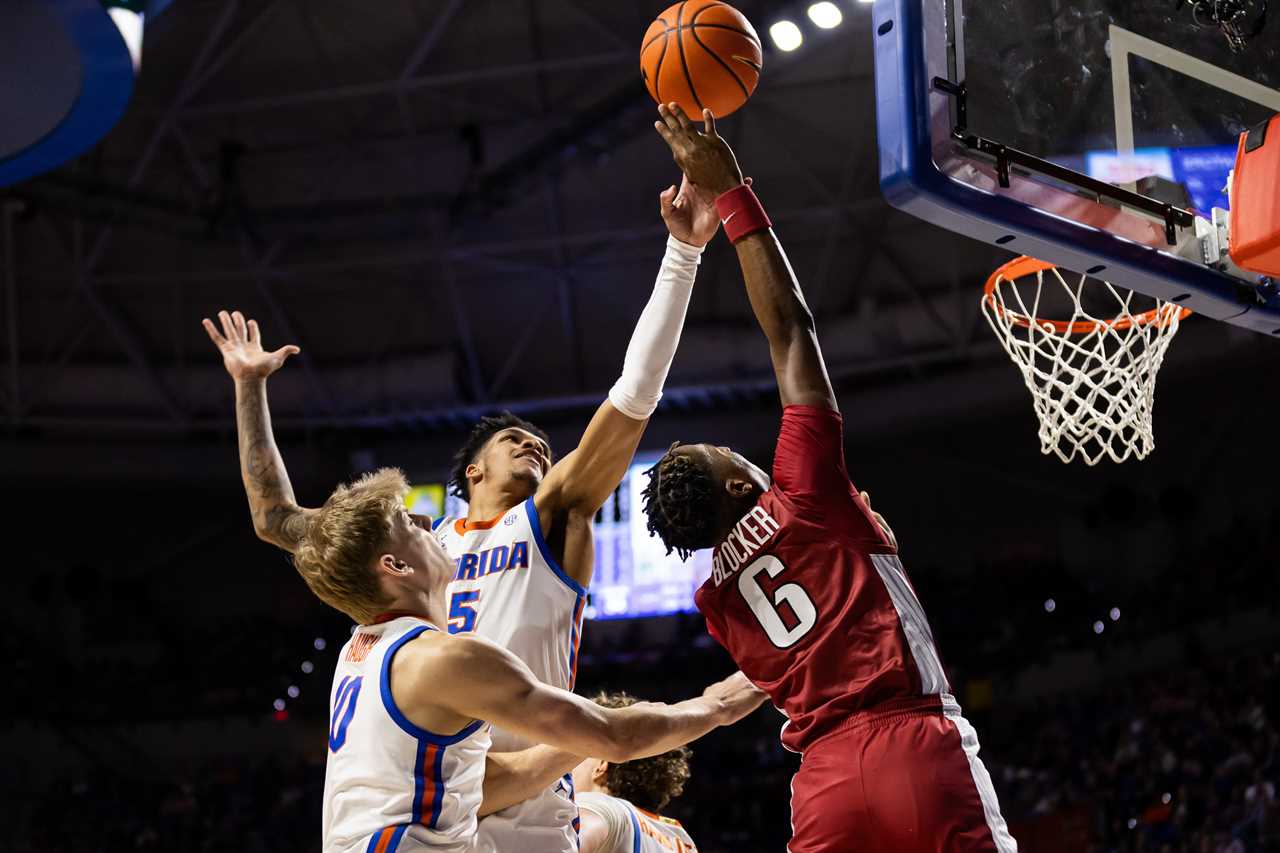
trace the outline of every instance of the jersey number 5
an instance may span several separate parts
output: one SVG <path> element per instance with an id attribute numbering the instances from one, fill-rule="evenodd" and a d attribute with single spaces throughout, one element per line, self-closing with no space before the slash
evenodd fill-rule
<path id="1" fill-rule="evenodd" d="M 453 634 L 465 632 L 470 632 L 474 630 L 477 614 L 476 608 L 481 592 L 477 590 L 455 592 L 451 597 L 448 624 L 448 633 Z"/>
<path id="2" fill-rule="evenodd" d="M 785 583 L 777 587 L 771 600 L 757 580 L 757 576 L 764 572 L 771 578 L 775 578 L 786 569 L 783 563 L 772 555 L 765 555 L 754 561 L 742 570 L 738 578 L 738 589 L 765 631 L 772 644 L 781 649 L 789 648 L 809 632 L 817 622 L 817 611 L 811 599 L 804 589 L 797 583 Z M 778 610 L 785 603 L 789 605 L 797 620 L 795 625 L 787 627 Z"/>

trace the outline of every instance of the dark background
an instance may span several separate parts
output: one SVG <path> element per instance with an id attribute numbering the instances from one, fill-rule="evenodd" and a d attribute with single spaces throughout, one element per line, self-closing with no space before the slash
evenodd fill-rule
<path id="1" fill-rule="evenodd" d="M 350 624 L 312 599 L 282 554 L 254 539 L 238 478 L 230 384 L 198 321 L 225 307 L 259 318 L 268 344 L 299 343 L 305 353 L 271 381 L 278 435 L 302 503 L 319 503 L 336 482 L 380 464 L 401 465 L 416 483 L 443 480 L 449 456 L 477 414 L 508 407 L 538 421 L 564 453 L 618 373 L 629 330 L 648 294 L 664 239 L 655 195 L 678 177 L 658 138 L 636 67 L 637 40 L 663 4 L 577 0 L 348 3 L 336 0 L 178 1 L 148 32 L 139 84 L 126 119 L 92 152 L 53 173 L 1 192 L 7 205 L 0 454 L 7 540 L 0 781 L 8 819 L 0 850 L 317 850 L 329 670 Z M 721 124 L 769 209 L 813 307 L 846 420 L 849 470 L 892 524 L 1023 850 L 1257 851 L 1275 849 L 1277 760 L 1275 343 L 1206 319 L 1191 317 L 1170 350 L 1156 398 L 1156 452 L 1144 462 L 1071 468 L 1039 454 L 1028 394 L 977 312 L 981 282 L 1008 254 L 937 230 L 885 206 L 877 189 L 868 5 L 841 2 L 846 23 L 786 56 L 767 49 L 763 82 L 749 106 Z M 767 464 L 779 414 L 766 354 L 728 245 L 719 237 L 705 256 L 680 352 L 644 447 L 707 437 Z M 691 789 L 671 807 L 706 851 L 784 849 L 793 758 L 776 745 L 781 718 L 768 710 L 697 745 Z M 585 629 L 580 688 L 621 687 L 645 698 L 683 697 L 732 667 L 693 615 L 638 623 L 592 623 Z M 762 33 L 789 4 L 740 2 Z M 298 686 L 283 716 L 271 704 Z"/>

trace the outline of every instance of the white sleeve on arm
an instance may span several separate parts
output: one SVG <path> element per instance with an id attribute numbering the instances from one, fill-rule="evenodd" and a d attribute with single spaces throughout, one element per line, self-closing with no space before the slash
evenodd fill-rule
<path id="1" fill-rule="evenodd" d="M 670 237 L 652 295 L 638 321 L 626 353 L 622 374 L 610 391 L 608 397 L 613 406 L 624 414 L 637 420 L 647 419 L 656 408 L 680 338 L 697 270 L 703 250 Z"/>
<path id="2" fill-rule="evenodd" d="M 607 829 L 607 839 L 603 845 L 592 853 L 631 853 L 634 849 L 636 827 L 633 817 L 623 802 L 609 795 L 591 792 L 578 794 L 575 798 L 580 810 L 588 812 L 603 823 Z"/>

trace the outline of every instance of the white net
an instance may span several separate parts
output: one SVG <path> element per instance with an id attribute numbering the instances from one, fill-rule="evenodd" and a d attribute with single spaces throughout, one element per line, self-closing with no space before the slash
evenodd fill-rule
<path id="1" fill-rule="evenodd" d="M 1033 398 L 1043 454 L 1056 454 L 1064 463 L 1079 458 L 1092 466 L 1105 457 L 1119 463 L 1132 456 L 1141 460 L 1154 449 L 1152 418 L 1156 377 L 1170 342 L 1189 311 L 1173 303 L 1151 299 L 1080 274 L 1064 273 L 1051 265 L 1024 256 L 1000 268 L 988 282 L 982 301 L 983 313 L 1020 372 Z M 1071 315 L 1068 320 L 1047 319 L 1039 312 L 1059 309 Z"/>

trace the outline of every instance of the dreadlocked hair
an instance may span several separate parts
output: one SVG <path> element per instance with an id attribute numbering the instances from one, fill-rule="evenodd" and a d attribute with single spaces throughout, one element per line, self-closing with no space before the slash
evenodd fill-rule
<path id="1" fill-rule="evenodd" d="M 683 562 L 697 550 L 713 546 L 716 540 L 716 507 L 714 499 L 714 486 L 710 472 L 687 456 L 674 454 L 677 443 L 646 473 L 649 479 L 643 491 L 643 505 L 647 518 L 647 529 L 650 535 L 657 535 L 666 547 L 668 555 L 674 550 Z"/>
<path id="2" fill-rule="evenodd" d="M 690 775 L 688 762 L 692 751 L 682 746 L 660 755 L 607 766 L 605 784 L 610 795 L 624 799 L 639 808 L 659 814 L 671 799 L 681 794 Z M 623 708 L 635 704 L 637 699 L 625 693 L 599 693 L 594 701 L 605 708 Z"/>
<path id="3" fill-rule="evenodd" d="M 452 494 L 470 501 L 470 485 L 465 471 L 492 436 L 501 431 L 512 427 L 522 429 L 538 437 L 550 446 L 550 440 L 544 431 L 531 423 L 507 411 L 503 411 L 496 415 L 482 417 L 475 425 L 461 448 L 455 453 L 449 482 Z"/>

